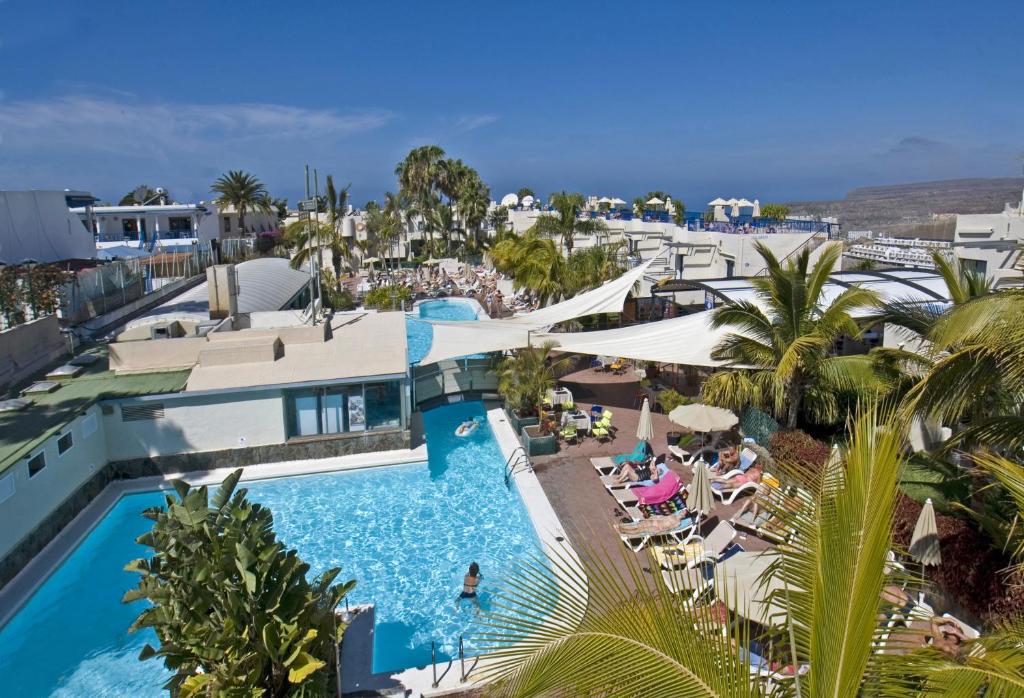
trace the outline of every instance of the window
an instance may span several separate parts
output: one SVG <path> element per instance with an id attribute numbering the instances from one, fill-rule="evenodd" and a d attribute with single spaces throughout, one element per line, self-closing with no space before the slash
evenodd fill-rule
<path id="1" fill-rule="evenodd" d="M 97 419 L 95 414 L 88 414 L 83 420 L 81 424 L 82 434 L 83 438 L 89 438 L 97 429 Z"/>
<path id="2" fill-rule="evenodd" d="M 230 233 L 232 229 L 230 216 L 224 216 L 222 220 L 223 220 L 223 232 Z"/>
<path id="3" fill-rule="evenodd" d="M 983 278 L 987 275 L 987 261 L 983 260 L 970 259 L 961 257 L 960 262 L 962 268 L 966 273 Z"/>
<path id="4" fill-rule="evenodd" d="M 175 216 L 177 217 L 168 217 L 168 221 L 169 231 L 177 237 L 190 236 L 192 231 L 192 219 L 188 217 Z"/>
<path id="5" fill-rule="evenodd" d="M 296 437 L 358 432 L 370 429 L 399 427 L 401 423 L 401 385 L 398 380 L 364 385 L 358 384 L 289 392 L 285 395 L 289 437 Z"/>
<path id="6" fill-rule="evenodd" d="M 28 461 L 28 467 L 29 477 L 32 477 L 46 467 L 45 453 L 41 452 Z"/>
<path id="7" fill-rule="evenodd" d="M 58 454 L 62 455 L 72 448 L 74 444 L 73 436 L 72 432 L 67 432 L 59 437 L 57 441 Z"/>
<path id="8" fill-rule="evenodd" d="M 124 239 L 131 240 L 137 240 L 139 237 L 139 232 L 136 219 L 123 218 L 122 221 L 122 230 Z"/>
<path id="9" fill-rule="evenodd" d="M 10 472 L 0 477 L 0 503 L 11 497 L 15 492 L 15 481 L 13 472 Z"/>

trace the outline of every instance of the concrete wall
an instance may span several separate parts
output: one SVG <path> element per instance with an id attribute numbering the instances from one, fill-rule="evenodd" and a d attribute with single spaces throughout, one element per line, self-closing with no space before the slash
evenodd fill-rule
<path id="1" fill-rule="evenodd" d="M 0 332 L 0 389 L 28 379 L 34 374 L 68 352 L 68 343 L 60 334 L 57 315 L 49 315 Z"/>
<path id="2" fill-rule="evenodd" d="M 93 406 L 24 459 L 10 468 L 0 477 L 13 478 L 14 492 L 0 504 L 0 558 L 5 557 L 24 538 L 39 528 L 42 523 L 84 484 L 107 464 L 107 451 L 103 420 L 98 406 Z M 41 452 L 45 454 L 46 466 L 30 478 L 28 470 L 28 460 Z M 62 455 L 58 453 L 57 439 L 71 431 L 74 445 Z M 67 521 L 52 530 L 39 532 L 53 537 Z M 8 491 L 8 481 L 0 490 Z"/>
<path id="3" fill-rule="evenodd" d="M 117 461 L 151 457 L 163 454 L 203 452 L 283 443 L 286 439 L 284 405 L 281 390 L 241 392 L 233 396 L 221 394 L 192 396 L 186 393 L 171 399 L 124 400 L 109 404 L 112 413 L 104 416 L 109 461 Z M 163 404 L 163 417 L 151 420 L 123 421 L 122 409 L 126 406 Z"/>
<path id="4" fill-rule="evenodd" d="M 200 351 L 210 345 L 205 337 L 182 337 L 172 339 L 123 341 L 108 344 L 110 369 L 118 373 L 143 372 L 157 370 L 169 370 L 191 368 L 197 363 Z M 146 326 L 131 331 L 145 330 L 144 334 L 148 337 L 150 327 Z"/>

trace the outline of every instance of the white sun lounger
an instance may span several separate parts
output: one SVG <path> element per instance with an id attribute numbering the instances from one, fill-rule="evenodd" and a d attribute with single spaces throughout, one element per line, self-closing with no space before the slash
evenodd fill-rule
<path id="1" fill-rule="evenodd" d="M 618 534 L 625 545 L 635 552 L 642 550 L 652 539 L 659 538 L 668 538 L 676 542 L 681 544 L 689 541 L 691 537 L 696 530 L 694 520 L 688 516 L 681 520 L 678 526 L 673 530 L 655 534 Z M 643 519 L 635 519 L 636 522 Z"/>
<path id="2" fill-rule="evenodd" d="M 616 465 L 611 457 L 594 457 L 589 460 L 600 476 L 602 476 L 611 474 L 616 469 Z"/>
<path id="3" fill-rule="evenodd" d="M 712 486 L 712 493 L 716 496 L 725 504 L 731 504 L 742 494 L 749 492 L 754 492 L 758 489 L 759 483 L 751 482 L 746 482 L 737 487 L 732 488 L 716 487 Z"/>
<path id="4" fill-rule="evenodd" d="M 697 567 L 681 567 L 669 570 L 661 568 L 661 573 L 664 584 L 669 591 L 676 594 L 689 594 L 694 601 L 699 598 L 711 588 L 713 580 L 708 578 L 702 565 Z"/>

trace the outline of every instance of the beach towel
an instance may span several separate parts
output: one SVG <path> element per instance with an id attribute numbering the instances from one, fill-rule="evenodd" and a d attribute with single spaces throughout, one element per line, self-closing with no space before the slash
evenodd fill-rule
<path id="1" fill-rule="evenodd" d="M 637 498 L 638 504 L 649 504 L 647 505 L 659 504 L 666 501 L 678 493 L 681 483 L 679 476 L 673 471 L 670 471 L 662 477 L 659 482 L 649 487 L 634 487 L 629 491 Z"/>

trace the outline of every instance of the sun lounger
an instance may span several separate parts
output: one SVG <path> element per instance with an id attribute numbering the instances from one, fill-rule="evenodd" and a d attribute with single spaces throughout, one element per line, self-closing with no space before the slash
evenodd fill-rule
<path id="1" fill-rule="evenodd" d="M 656 484 L 654 480 L 647 480 L 641 481 L 620 483 L 615 479 L 617 475 L 617 471 L 610 474 L 601 476 L 600 479 L 605 488 L 611 490 L 632 487 L 649 487 Z M 659 474 L 659 480 L 669 472 L 669 468 L 663 463 L 659 463 L 656 467 Z"/>
<path id="2" fill-rule="evenodd" d="M 749 448 L 745 448 L 740 452 L 739 467 L 720 475 L 720 477 L 730 478 L 736 475 L 745 473 L 755 462 L 758 454 Z"/>
<path id="3" fill-rule="evenodd" d="M 589 460 L 599 475 L 606 475 L 612 473 L 616 468 L 617 466 L 612 457 L 593 457 Z"/>
<path id="4" fill-rule="evenodd" d="M 724 483 L 712 483 L 712 493 L 716 496 L 725 504 L 731 504 L 742 494 L 749 492 L 756 492 L 759 486 L 759 483 L 748 481 L 736 487 L 727 488 Z"/>
<path id="5" fill-rule="evenodd" d="M 675 528 L 669 531 L 653 534 L 631 534 L 619 533 L 620 538 L 626 546 L 635 552 L 640 552 L 652 539 L 668 538 L 678 543 L 684 543 L 695 530 L 695 523 L 693 519 L 688 516 L 683 518 Z"/>
<path id="6" fill-rule="evenodd" d="M 711 588 L 713 577 L 707 573 L 703 566 L 695 567 L 680 567 L 672 569 L 661 569 L 661 573 L 664 584 L 669 591 L 676 594 L 689 594 L 694 601 L 699 598 Z"/>
<path id="7" fill-rule="evenodd" d="M 773 670 L 769 661 L 756 652 L 748 648 L 740 648 L 739 653 L 741 658 L 747 661 L 750 667 L 750 671 L 752 675 L 768 679 L 775 681 L 792 679 L 798 674 L 801 676 L 805 675 L 810 669 L 810 665 L 806 663 L 800 664 L 795 673 L 791 668 L 787 671 L 785 667 Z"/>
<path id="8" fill-rule="evenodd" d="M 736 529 L 726 521 L 720 521 L 707 537 L 696 535 L 689 536 L 687 543 L 655 547 L 655 555 L 663 568 L 668 568 L 682 564 L 692 567 L 705 562 L 717 562 L 731 545 L 737 534 Z"/>

